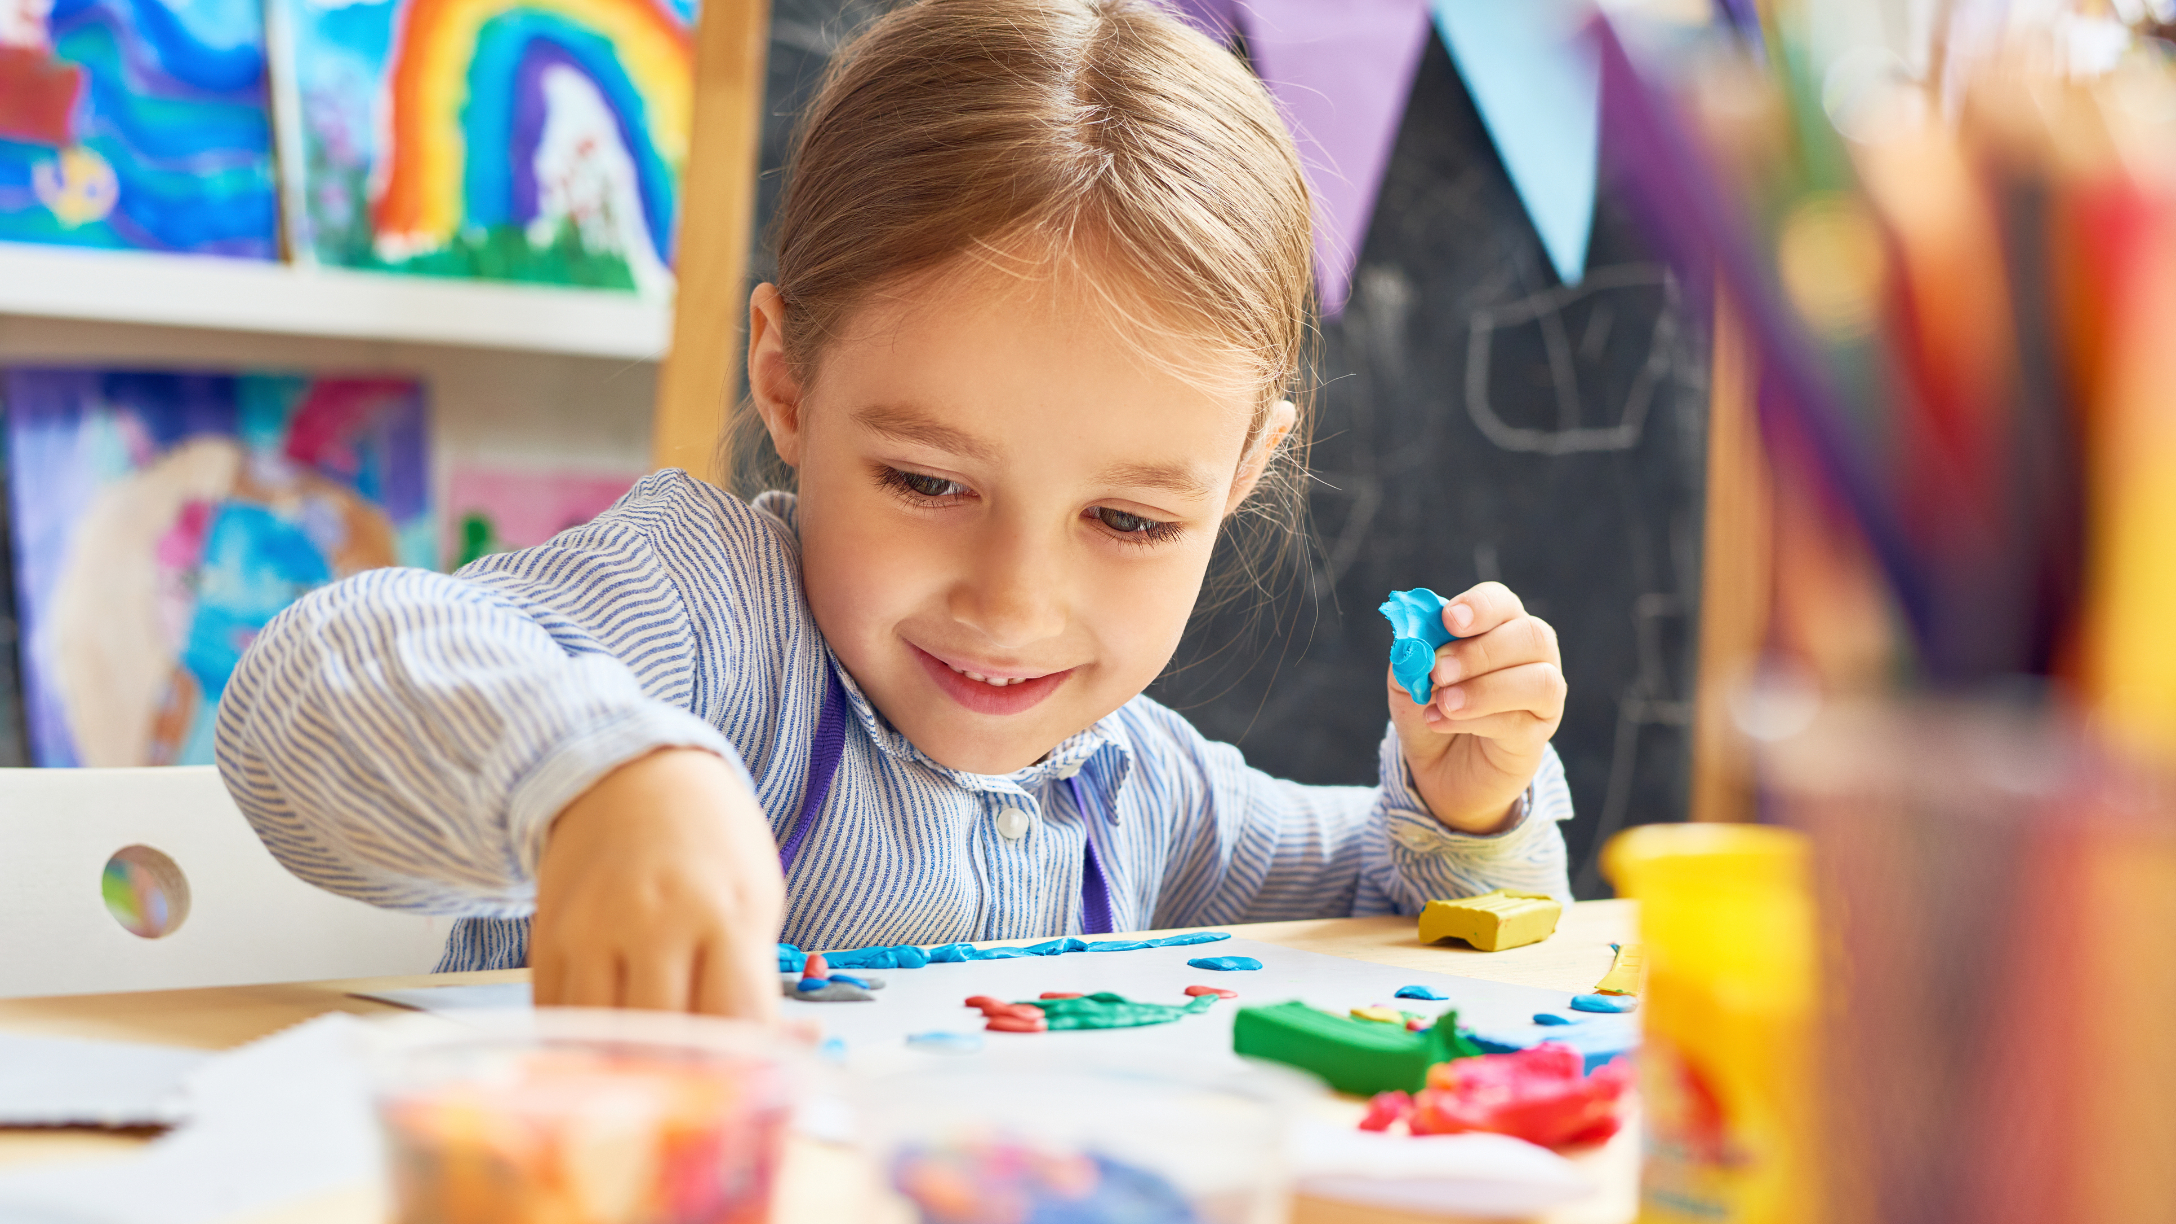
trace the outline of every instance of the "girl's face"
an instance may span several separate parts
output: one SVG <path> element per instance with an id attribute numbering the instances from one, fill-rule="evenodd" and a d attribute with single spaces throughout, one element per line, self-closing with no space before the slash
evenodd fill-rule
<path id="1" fill-rule="evenodd" d="M 1221 520 L 1251 489 L 1271 446 L 1246 447 L 1251 404 L 1247 394 L 1201 389 L 1245 386 L 1241 371 L 1222 355 L 1187 366 L 1208 376 L 1183 380 L 1145 358 L 1139 340 L 1042 284 L 983 277 L 886 300 L 861 312 L 821 353 L 818 375 L 805 385 L 795 381 L 780 345 L 782 305 L 773 286 L 759 287 L 751 308 L 750 385 L 782 458 L 797 469 L 806 595 L 825 638 L 877 708 L 922 751 L 948 767 L 987 774 L 1019 770 L 1142 692 L 1171 658 L 1195 603 Z M 1284 407 L 1267 432 L 1276 441 L 1290 425 Z"/>

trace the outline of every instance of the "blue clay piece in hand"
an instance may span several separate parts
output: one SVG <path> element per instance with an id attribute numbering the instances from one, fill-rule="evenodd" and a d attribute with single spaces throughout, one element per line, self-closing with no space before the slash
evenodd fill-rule
<path id="1" fill-rule="evenodd" d="M 1585 994 L 1574 997 L 1569 1004 L 1573 1010 L 1600 1013 L 1622 1013 L 1634 1011 L 1638 1003 L 1635 998 L 1627 996 L 1595 994 Z"/>
<path id="2" fill-rule="evenodd" d="M 1395 634 L 1390 657 L 1393 674 L 1417 704 L 1425 705 L 1431 700 L 1433 688 L 1431 673 L 1436 659 L 1435 650 L 1455 639 L 1444 626 L 1442 613 L 1449 601 L 1425 587 L 1393 592 L 1378 609 L 1392 624 Z"/>
<path id="3" fill-rule="evenodd" d="M 1538 1025 L 1547 1026 L 1563 1026 L 1572 1024 L 1575 1022 L 1570 1018 L 1550 1013 L 1538 1013 L 1533 1015 L 1532 1022 Z"/>
<path id="4" fill-rule="evenodd" d="M 1426 986 L 1418 985 L 1409 985 L 1398 988 L 1394 997 L 1434 1001 L 1445 1001 L 1447 997 L 1435 992 Z"/>
<path id="5" fill-rule="evenodd" d="M 1258 970 L 1262 968 L 1261 962 L 1255 958 L 1242 956 L 1225 956 L 1221 957 L 1204 957 L 1191 959 L 1186 963 L 1191 967 L 1208 970 L 1227 971 Z"/>

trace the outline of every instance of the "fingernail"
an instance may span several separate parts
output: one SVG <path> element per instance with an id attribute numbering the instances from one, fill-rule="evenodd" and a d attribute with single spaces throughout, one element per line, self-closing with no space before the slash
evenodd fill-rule
<path id="1" fill-rule="evenodd" d="M 1452 659 L 1441 659 L 1431 671 L 1432 682 L 1439 686 L 1454 684 L 1461 678 L 1461 668 L 1458 662 Z"/>
<path id="2" fill-rule="evenodd" d="M 1453 603 L 1447 610 L 1450 626 L 1455 632 L 1462 632 L 1468 628 L 1473 621 L 1474 613 L 1470 607 L 1462 603 Z"/>
<path id="3" fill-rule="evenodd" d="M 1426 724 L 1432 727 L 1439 727 L 1447 721 L 1444 715 L 1432 704 L 1424 708 L 1423 717 Z"/>
<path id="4" fill-rule="evenodd" d="M 1462 707 L 1465 702 L 1466 696 L 1460 687 L 1449 687 L 1439 691 L 1435 702 L 1446 713 L 1452 712 Z"/>

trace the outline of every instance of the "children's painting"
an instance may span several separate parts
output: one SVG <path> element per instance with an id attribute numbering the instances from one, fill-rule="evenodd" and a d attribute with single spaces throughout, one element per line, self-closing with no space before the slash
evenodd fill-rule
<path id="1" fill-rule="evenodd" d="M 269 0 L 283 157 L 300 171 L 287 182 L 291 246 L 298 257 L 332 265 L 440 275 L 624 289 L 654 296 L 669 292 L 678 192 L 691 118 L 694 0 Z"/>
<path id="2" fill-rule="evenodd" d="M 119 766 L 210 763 L 216 704 L 242 651 L 272 616 L 314 587 L 369 568 L 395 564 L 430 565 L 437 537 L 429 506 L 425 400 L 417 383 L 395 379 L 153 373 L 51 368 L 12 370 L 0 382 L 4 402 L 25 702 L 34 761 L 45 766 Z"/>
<path id="3" fill-rule="evenodd" d="M 257 0 L 0 0 L 0 240 L 270 259 L 278 257 L 277 201 L 266 85 L 264 23 Z"/>
<path id="4" fill-rule="evenodd" d="M 447 568 L 452 570 L 490 553 L 526 548 L 543 543 L 565 529 L 588 522 L 625 494 L 644 472 L 594 473 L 467 466 L 453 469 L 443 505 L 447 531 L 444 547 Z"/>

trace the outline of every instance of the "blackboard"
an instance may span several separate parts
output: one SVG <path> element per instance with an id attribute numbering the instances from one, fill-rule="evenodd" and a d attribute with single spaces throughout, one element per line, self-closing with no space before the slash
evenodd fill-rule
<path id="1" fill-rule="evenodd" d="M 1323 324 L 1317 356 L 1314 537 L 1303 566 L 1261 607 L 1236 606 L 1200 618 L 1152 695 L 1184 712 L 1209 736 L 1237 743 L 1254 763 L 1301 782 L 1372 784 L 1386 717 L 1381 679 L 1391 633 L 1375 608 L 1390 589 L 1427 585 L 1448 595 L 1487 578 L 1505 582 L 1559 631 L 1571 697 L 1557 744 L 1580 814 L 1566 830 L 1578 894 L 1607 896 L 1592 855 L 1609 833 L 1630 824 L 1683 818 L 1688 805 L 1694 648 L 1699 584 L 1708 369 L 1704 333 L 1603 182 L 1586 278 L 1576 287 L 1560 285 L 1443 46 L 1433 38 L 1424 54 L 1343 317 Z M 839 41 L 889 5 L 866 0 L 776 0 L 758 223 L 768 224 L 797 112 Z M 751 265 L 758 280 L 775 268 L 761 239 Z"/>

